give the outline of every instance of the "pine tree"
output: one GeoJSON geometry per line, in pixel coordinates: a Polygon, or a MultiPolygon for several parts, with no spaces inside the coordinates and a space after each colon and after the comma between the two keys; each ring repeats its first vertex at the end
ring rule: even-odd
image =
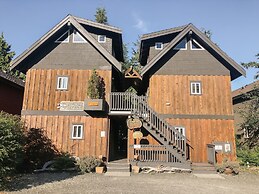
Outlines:
{"type": "Polygon", "coordinates": [[[108,24],[108,20],[106,14],[107,14],[105,8],[98,8],[96,9],[95,20],[96,22],[104,24],[108,24]]]}
{"type": "MultiPolygon", "coordinates": [[[[255,61],[247,63],[241,63],[241,65],[247,69],[250,68],[254,68],[258,70],[259,68],[259,61],[258,63],[259,59],[259,53],[255,56],[257,57],[257,61],[255,61]]],[[[259,78],[259,71],[257,71],[257,73],[255,75],[255,79],[259,78]]]]}
{"type": "Polygon", "coordinates": [[[11,51],[11,45],[8,44],[5,39],[3,33],[2,33],[0,37],[0,70],[1,70],[8,73],[10,72],[10,63],[15,54],[15,52],[13,51],[11,51]]]}

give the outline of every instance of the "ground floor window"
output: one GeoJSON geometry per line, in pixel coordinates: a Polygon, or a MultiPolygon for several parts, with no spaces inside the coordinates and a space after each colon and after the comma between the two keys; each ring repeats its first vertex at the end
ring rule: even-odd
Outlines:
{"type": "Polygon", "coordinates": [[[176,126],[175,129],[184,136],[185,136],[185,127],[180,126],[176,126]]]}
{"type": "Polygon", "coordinates": [[[72,139],[83,139],[83,124],[73,124],[72,126],[71,135],[72,139]]]}

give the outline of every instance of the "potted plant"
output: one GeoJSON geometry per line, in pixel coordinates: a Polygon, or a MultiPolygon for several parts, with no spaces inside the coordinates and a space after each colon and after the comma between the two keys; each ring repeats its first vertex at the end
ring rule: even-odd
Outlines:
{"type": "Polygon", "coordinates": [[[104,106],[105,88],[105,84],[103,78],[99,76],[96,70],[93,70],[92,74],[88,82],[87,94],[88,98],[85,101],[85,105],[84,109],[88,111],[102,111],[104,110],[104,106]]]}
{"type": "Polygon", "coordinates": [[[95,171],[97,174],[101,174],[104,173],[105,168],[105,164],[101,159],[97,159],[97,166],[95,167],[95,171]]]}

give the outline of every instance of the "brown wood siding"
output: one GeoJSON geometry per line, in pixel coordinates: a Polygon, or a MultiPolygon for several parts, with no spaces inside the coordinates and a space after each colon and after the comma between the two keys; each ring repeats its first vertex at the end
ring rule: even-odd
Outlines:
{"type": "MultiPolygon", "coordinates": [[[[47,110],[49,111],[54,110],[58,110],[57,106],[60,101],[84,101],[85,98],[87,98],[87,89],[88,81],[92,72],[91,70],[65,70],[67,69],[59,70],[30,69],[27,73],[23,106],[23,110],[47,110]],[[64,90],[64,91],[56,89],[57,83],[57,76],[60,75],[69,76],[68,85],[68,90],[64,90]]],[[[104,79],[106,92],[106,101],[109,102],[109,94],[111,90],[111,70],[97,70],[98,74],[104,79]]]]}
{"type": "Polygon", "coordinates": [[[231,154],[217,153],[217,162],[220,163],[223,161],[224,157],[226,157],[233,161],[236,160],[235,140],[234,129],[234,120],[223,120],[201,119],[166,119],[170,124],[174,126],[181,126],[186,128],[186,134],[187,142],[190,146],[190,158],[192,162],[207,162],[207,144],[215,142],[230,142],[232,151],[231,154]]]}
{"type": "Polygon", "coordinates": [[[149,103],[152,108],[160,114],[175,114],[198,115],[233,115],[231,93],[230,76],[198,76],[176,75],[153,75],[150,80],[149,95],[149,103]],[[201,81],[202,89],[202,95],[190,95],[190,81],[201,81]]]}
{"type": "Polygon", "coordinates": [[[53,143],[59,150],[64,152],[68,152],[73,155],[81,157],[86,156],[97,156],[102,155],[107,157],[107,143],[109,126],[108,125],[108,118],[96,118],[81,116],[55,116],[28,115],[21,117],[25,120],[27,128],[41,128],[45,131],[47,136],[51,139],[53,143]],[[71,139],[71,130],[72,124],[76,124],[81,122],[84,126],[84,132],[82,140],[77,140],[71,139]],[[105,131],[105,137],[101,137],[101,131],[105,131]]]}

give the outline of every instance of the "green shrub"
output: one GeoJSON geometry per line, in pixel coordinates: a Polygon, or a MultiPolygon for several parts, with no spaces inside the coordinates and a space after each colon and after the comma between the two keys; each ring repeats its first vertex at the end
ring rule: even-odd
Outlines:
{"type": "Polygon", "coordinates": [[[12,173],[16,170],[17,165],[18,165],[22,162],[23,156],[23,144],[24,140],[23,129],[23,125],[20,119],[20,117],[9,114],[2,111],[0,113],[0,179],[3,177],[12,173]]]}
{"type": "Polygon", "coordinates": [[[105,164],[101,161],[103,160],[101,160],[91,156],[85,156],[87,157],[80,158],[79,162],[78,163],[79,167],[81,171],[81,172],[86,173],[84,172],[88,173],[93,172],[95,171],[95,167],[99,166],[103,166],[105,164]]]}
{"type": "Polygon", "coordinates": [[[259,166],[259,146],[253,147],[255,148],[250,149],[247,147],[243,146],[242,148],[237,149],[237,156],[240,161],[241,166],[242,165],[246,165],[248,164],[254,166],[259,166]]]}
{"type": "Polygon", "coordinates": [[[48,161],[52,160],[58,156],[60,156],[59,152],[53,144],[51,140],[44,133],[43,129],[37,128],[30,128],[26,133],[26,139],[24,149],[25,154],[25,158],[23,166],[25,171],[32,171],[36,169],[42,168],[44,164],[48,161]]]}
{"type": "Polygon", "coordinates": [[[75,165],[76,163],[75,159],[68,154],[64,154],[54,159],[54,162],[53,167],[58,170],[63,170],[71,168],[73,168],[77,165],[75,165]]]}

